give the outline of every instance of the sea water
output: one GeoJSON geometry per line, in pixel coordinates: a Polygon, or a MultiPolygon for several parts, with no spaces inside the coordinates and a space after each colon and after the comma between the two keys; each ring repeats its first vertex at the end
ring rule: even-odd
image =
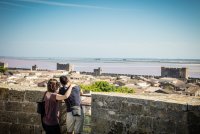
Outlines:
{"type": "Polygon", "coordinates": [[[123,74],[144,75],[149,75],[160,76],[161,74],[161,67],[169,67],[180,68],[185,67],[189,69],[189,76],[192,77],[196,78],[200,78],[200,60],[196,59],[139,59],[129,58],[125,59],[119,58],[47,58],[37,58],[25,57],[21,58],[9,57],[0,57],[0,62],[4,62],[8,63],[9,67],[26,68],[30,68],[34,65],[37,65],[39,69],[57,70],[56,69],[56,65],[57,63],[61,63],[65,64],[70,63],[74,65],[75,72],[76,71],[80,71],[93,72],[93,70],[101,66],[103,74],[104,73],[112,73],[123,74]]]}

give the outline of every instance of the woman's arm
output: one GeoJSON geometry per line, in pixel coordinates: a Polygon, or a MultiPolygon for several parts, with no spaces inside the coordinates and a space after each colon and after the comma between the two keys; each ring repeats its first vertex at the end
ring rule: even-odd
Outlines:
{"type": "Polygon", "coordinates": [[[57,94],[56,96],[56,100],[62,100],[66,99],[70,96],[72,89],[75,85],[73,84],[71,85],[70,85],[69,89],[67,91],[64,95],[57,94]]]}

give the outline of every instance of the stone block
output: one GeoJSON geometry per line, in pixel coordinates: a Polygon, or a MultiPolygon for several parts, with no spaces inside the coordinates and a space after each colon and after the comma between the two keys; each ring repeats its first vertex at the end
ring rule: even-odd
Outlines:
{"type": "Polygon", "coordinates": [[[91,132],[93,134],[97,134],[95,133],[103,134],[108,133],[110,129],[110,121],[106,119],[98,118],[94,118],[92,119],[91,132]]]}
{"type": "Polygon", "coordinates": [[[191,134],[199,134],[200,132],[200,125],[198,124],[194,124],[192,125],[188,125],[188,133],[191,134]]]}
{"type": "Polygon", "coordinates": [[[42,126],[40,125],[34,125],[34,134],[45,134],[45,132],[42,126]]]}
{"type": "Polygon", "coordinates": [[[115,110],[120,110],[121,106],[120,104],[123,102],[126,102],[128,100],[126,98],[122,97],[114,97],[110,96],[106,98],[103,102],[104,106],[103,104],[103,108],[109,109],[112,110],[112,109],[115,110]]]}
{"type": "Polygon", "coordinates": [[[37,103],[33,102],[25,102],[23,103],[22,104],[22,111],[28,113],[37,113],[37,103]]]}
{"type": "Polygon", "coordinates": [[[0,111],[0,118],[1,116],[0,121],[1,122],[14,123],[18,123],[17,116],[17,112],[10,112],[0,111]]]}
{"type": "Polygon", "coordinates": [[[199,111],[200,113],[200,105],[188,105],[188,110],[191,111],[199,111]]]}
{"type": "Polygon", "coordinates": [[[45,92],[43,91],[31,91],[27,90],[25,93],[25,101],[33,102],[37,102],[41,101],[43,97],[45,92]]]}
{"type": "Polygon", "coordinates": [[[165,115],[163,119],[167,119],[171,120],[176,123],[184,123],[188,122],[188,121],[187,117],[188,119],[188,115],[186,111],[179,111],[169,110],[165,112],[163,112],[165,115]]]}
{"type": "Polygon", "coordinates": [[[110,121],[110,128],[108,132],[110,134],[120,134],[124,133],[125,129],[124,131],[125,128],[123,123],[118,121],[110,121]]]}
{"type": "Polygon", "coordinates": [[[9,90],[8,93],[8,100],[11,101],[15,101],[19,102],[24,101],[24,99],[25,91],[11,90],[9,90]]]}
{"type": "Polygon", "coordinates": [[[114,109],[118,109],[119,107],[120,102],[124,100],[125,99],[127,98],[117,97],[103,95],[99,95],[99,96],[94,94],[94,96],[92,93],[92,108],[101,108],[114,109]],[[107,105],[108,104],[110,105],[107,105]]]}
{"type": "Polygon", "coordinates": [[[153,131],[153,118],[149,116],[138,116],[137,119],[137,125],[138,129],[144,133],[152,133],[153,131]]]}
{"type": "Polygon", "coordinates": [[[0,123],[0,134],[10,134],[10,125],[12,124],[8,123],[0,123]]]}
{"type": "Polygon", "coordinates": [[[140,115],[142,113],[143,107],[141,104],[134,103],[128,102],[123,102],[121,103],[120,112],[123,113],[129,114],[140,115]]]}
{"type": "Polygon", "coordinates": [[[5,110],[8,111],[22,111],[22,103],[21,102],[11,101],[7,101],[5,104],[5,110]]]}
{"type": "Polygon", "coordinates": [[[36,125],[40,125],[41,123],[41,118],[40,114],[36,114],[26,113],[19,113],[15,116],[17,116],[18,122],[20,124],[36,125]]]}
{"type": "Polygon", "coordinates": [[[94,118],[92,117],[97,117],[98,118],[99,117],[104,119],[108,119],[109,120],[110,119],[110,115],[108,113],[109,110],[107,109],[103,109],[97,108],[99,109],[92,109],[92,111],[91,115],[92,113],[91,117],[94,118]]]}
{"type": "Polygon", "coordinates": [[[2,100],[0,100],[0,111],[1,111],[5,110],[4,101],[2,100]]]}
{"type": "Polygon", "coordinates": [[[7,100],[8,98],[8,90],[10,89],[6,88],[1,88],[0,86],[0,100],[7,100]]]}
{"type": "Polygon", "coordinates": [[[145,106],[149,106],[151,102],[152,101],[154,100],[148,100],[136,98],[127,98],[126,101],[132,103],[137,103],[139,106],[139,104],[145,106]]]}
{"type": "Polygon", "coordinates": [[[187,117],[188,125],[193,126],[194,125],[198,125],[200,128],[200,112],[195,111],[195,112],[190,111],[187,113],[187,117]]]}
{"type": "MultiPolygon", "coordinates": [[[[175,127],[176,131],[175,129],[176,134],[189,134],[188,125],[183,123],[180,123],[176,124],[176,129],[175,127]]],[[[192,132],[191,134],[193,134],[192,132]]]]}
{"type": "Polygon", "coordinates": [[[172,110],[177,111],[187,111],[187,104],[184,104],[172,103],[161,101],[150,101],[150,106],[155,107],[158,109],[172,110]]]}
{"type": "Polygon", "coordinates": [[[13,134],[35,134],[34,131],[34,126],[32,125],[18,124],[12,124],[10,127],[10,133],[13,134]]]}
{"type": "Polygon", "coordinates": [[[175,134],[176,132],[176,123],[174,121],[165,119],[166,120],[162,119],[155,119],[154,117],[153,121],[152,126],[153,124],[153,131],[157,134],[163,133],[163,132],[167,134],[169,133],[170,134],[175,134]]]}
{"type": "Polygon", "coordinates": [[[150,116],[159,118],[163,118],[168,115],[167,114],[167,113],[165,109],[160,109],[156,107],[152,106],[147,106],[142,108],[144,109],[142,111],[144,116],[150,116]]]}

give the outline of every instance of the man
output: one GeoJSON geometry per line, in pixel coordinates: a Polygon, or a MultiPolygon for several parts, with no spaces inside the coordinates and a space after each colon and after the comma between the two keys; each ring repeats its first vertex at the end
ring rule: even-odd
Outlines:
{"type": "MultiPolygon", "coordinates": [[[[82,130],[83,126],[84,117],[83,112],[81,105],[81,100],[80,95],[82,95],[82,93],[79,86],[74,86],[72,91],[70,95],[65,101],[67,109],[67,132],[68,134],[72,134],[73,132],[73,130],[75,134],[80,134],[82,130]],[[73,111],[72,107],[75,106],[79,108],[80,110],[81,115],[73,115],[72,112],[73,111]]],[[[62,86],[59,90],[59,94],[65,94],[65,93],[68,89],[69,86],[70,88],[71,83],[68,77],[64,76],[61,76],[60,78],[60,82],[62,86]]]]}

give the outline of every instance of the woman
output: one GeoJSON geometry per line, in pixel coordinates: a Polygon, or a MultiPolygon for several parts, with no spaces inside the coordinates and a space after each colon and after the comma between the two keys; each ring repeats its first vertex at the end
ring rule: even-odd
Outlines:
{"type": "Polygon", "coordinates": [[[43,122],[44,128],[46,132],[46,134],[61,134],[60,130],[59,121],[58,116],[59,118],[59,105],[58,100],[62,100],[66,99],[70,96],[72,89],[75,85],[70,85],[70,86],[67,92],[63,95],[57,94],[57,91],[59,87],[59,84],[57,80],[55,79],[50,79],[47,84],[47,91],[44,97],[45,105],[45,114],[43,118],[43,122]]]}

